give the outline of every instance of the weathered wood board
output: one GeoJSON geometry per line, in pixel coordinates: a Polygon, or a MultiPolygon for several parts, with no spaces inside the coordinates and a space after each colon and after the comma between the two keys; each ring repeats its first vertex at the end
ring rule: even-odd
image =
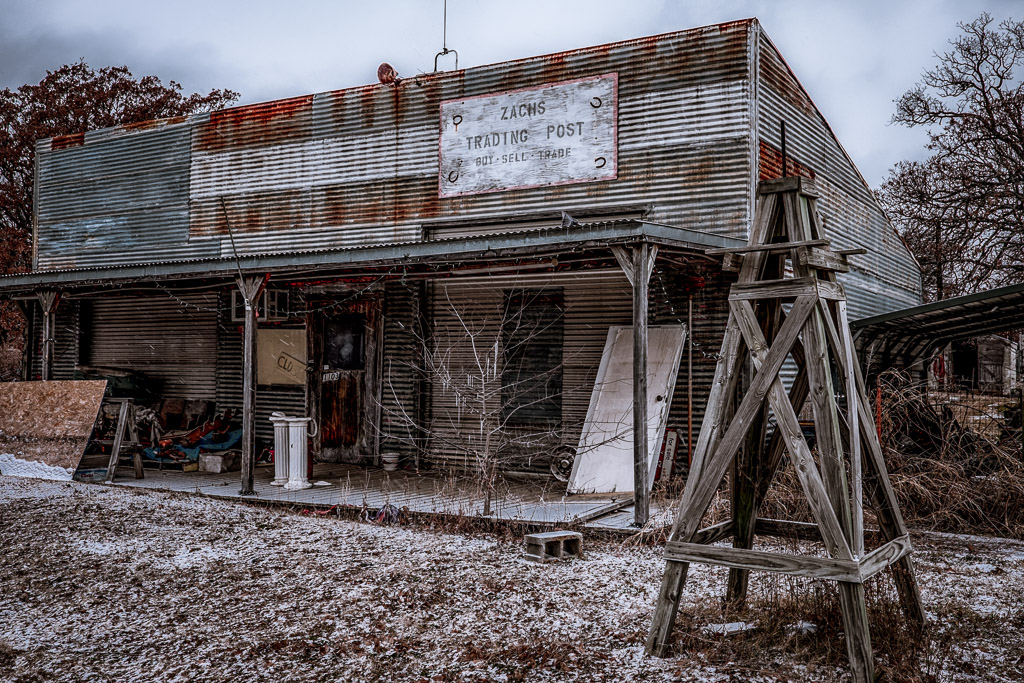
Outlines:
{"type": "Polygon", "coordinates": [[[70,480],[83,454],[97,417],[106,387],[106,380],[92,381],[57,381],[0,383],[0,474],[11,476],[25,476],[38,478],[70,480]]]}
{"type": "Polygon", "coordinates": [[[444,197],[613,179],[617,178],[617,74],[612,73],[582,79],[545,84],[541,86],[441,102],[439,196],[444,197]]]}
{"type": "MultiPolygon", "coordinates": [[[[633,389],[632,326],[614,326],[610,329],[568,487],[568,493],[604,493],[634,491],[633,455],[633,389]]],[[[648,421],[649,487],[652,483],[665,429],[686,335],[686,327],[674,325],[650,326],[648,342],[648,421]]]]}

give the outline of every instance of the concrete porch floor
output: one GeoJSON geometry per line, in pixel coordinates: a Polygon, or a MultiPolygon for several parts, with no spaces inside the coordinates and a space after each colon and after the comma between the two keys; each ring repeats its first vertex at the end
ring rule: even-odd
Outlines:
{"type": "MultiPolygon", "coordinates": [[[[473,480],[446,472],[385,471],[378,467],[355,465],[317,463],[311,481],[320,483],[308,489],[293,491],[271,485],[274,467],[257,467],[254,476],[255,496],[240,496],[240,473],[232,472],[219,474],[146,469],[144,479],[136,480],[130,468],[120,467],[114,485],[128,487],[198,494],[214,497],[325,509],[335,505],[376,509],[387,503],[414,513],[473,517],[545,525],[567,525],[614,532],[634,533],[632,495],[566,496],[564,483],[552,479],[500,481],[490,516],[483,516],[483,501],[473,480]]],[[[652,527],[669,526],[672,512],[666,504],[651,501],[652,527]]]]}

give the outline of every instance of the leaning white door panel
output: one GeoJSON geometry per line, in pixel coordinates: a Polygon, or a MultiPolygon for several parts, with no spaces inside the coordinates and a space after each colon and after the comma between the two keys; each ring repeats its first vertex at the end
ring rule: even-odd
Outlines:
{"type": "MultiPolygon", "coordinates": [[[[609,332],[568,487],[568,493],[633,492],[633,395],[632,326],[611,326],[609,332]]],[[[686,334],[685,325],[650,326],[648,333],[647,403],[648,415],[648,458],[650,479],[648,486],[652,485],[658,455],[665,430],[686,334]]]]}

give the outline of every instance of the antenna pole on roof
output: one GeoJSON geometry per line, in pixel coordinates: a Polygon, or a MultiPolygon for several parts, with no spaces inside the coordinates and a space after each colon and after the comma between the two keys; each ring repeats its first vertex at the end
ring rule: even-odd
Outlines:
{"type": "Polygon", "coordinates": [[[448,55],[450,53],[455,55],[455,69],[458,70],[458,54],[456,50],[447,48],[446,36],[447,28],[447,0],[444,0],[443,5],[443,50],[435,55],[434,73],[438,73],[438,61],[439,57],[448,55]]]}

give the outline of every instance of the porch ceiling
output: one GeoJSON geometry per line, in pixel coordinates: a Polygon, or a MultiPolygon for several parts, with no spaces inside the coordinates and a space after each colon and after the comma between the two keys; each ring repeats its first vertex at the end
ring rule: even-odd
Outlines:
{"type": "Polygon", "coordinates": [[[368,276],[382,268],[399,266],[410,270],[427,269],[442,264],[490,261],[519,257],[548,256],[562,252],[602,249],[615,244],[643,241],[701,254],[708,248],[734,248],[746,244],[743,240],[705,232],[636,220],[621,220],[560,227],[510,231],[480,236],[463,236],[394,244],[314,250],[281,254],[269,254],[182,261],[167,261],[116,267],[37,271],[23,274],[0,276],[0,297],[11,298],[45,288],[80,290],[140,282],[232,278],[238,274],[307,275],[343,270],[366,269],[368,276]]]}

